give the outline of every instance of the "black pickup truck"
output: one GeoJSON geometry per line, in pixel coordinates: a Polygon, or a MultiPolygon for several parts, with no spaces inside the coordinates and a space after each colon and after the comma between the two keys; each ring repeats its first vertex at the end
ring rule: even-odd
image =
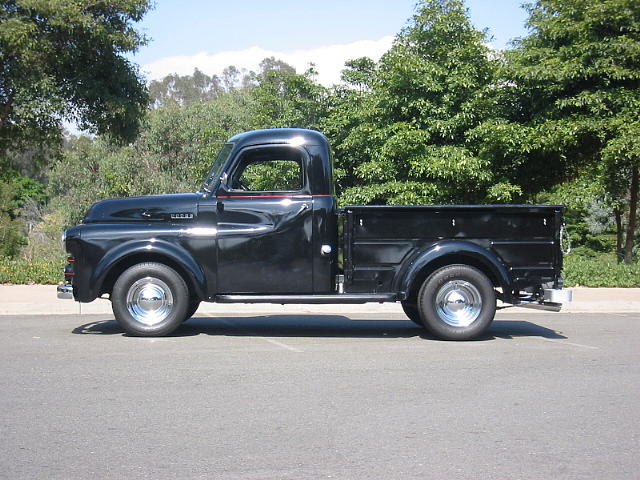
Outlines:
{"type": "Polygon", "coordinates": [[[507,304],[557,310],[563,301],[570,301],[571,291],[561,288],[563,206],[517,205],[349,206],[337,209],[333,183],[332,160],[326,136],[314,131],[299,129],[273,129],[247,132],[233,137],[222,147],[199,192],[106,200],[93,204],[80,225],[67,229],[63,236],[70,263],[65,267],[65,284],[58,287],[58,297],[87,302],[108,295],[116,319],[129,334],[143,336],[168,335],[195,312],[201,301],[224,303],[333,303],[400,302],[409,319],[442,339],[463,340],[479,336],[494,319],[497,298],[507,304]]]}

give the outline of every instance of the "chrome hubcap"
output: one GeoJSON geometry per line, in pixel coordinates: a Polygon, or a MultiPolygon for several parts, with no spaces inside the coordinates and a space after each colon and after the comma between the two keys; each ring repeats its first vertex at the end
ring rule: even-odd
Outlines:
{"type": "Polygon", "coordinates": [[[173,299],[171,291],[167,284],[161,280],[153,277],[145,277],[132,284],[127,293],[127,309],[135,321],[148,326],[156,325],[166,319],[173,309],[173,299]]]}
{"type": "Polygon", "coordinates": [[[478,317],[482,309],[482,299],[479,291],[474,285],[468,282],[460,280],[453,280],[444,284],[437,293],[435,302],[438,315],[444,322],[453,327],[465,327],[471,325],[478,317]]]}

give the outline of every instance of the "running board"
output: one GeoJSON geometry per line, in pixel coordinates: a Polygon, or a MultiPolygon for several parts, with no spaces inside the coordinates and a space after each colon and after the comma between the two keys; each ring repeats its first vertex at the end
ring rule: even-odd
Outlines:
{"type": "Polygon", "coordinates": [[[216,295],[213,300],[217,303],[261,303],[284,304],[360,304],[372,302],[382,303],[387,302],[395,302],[397,298],[395,294],[336,294],[334,295],[216,295]]]}

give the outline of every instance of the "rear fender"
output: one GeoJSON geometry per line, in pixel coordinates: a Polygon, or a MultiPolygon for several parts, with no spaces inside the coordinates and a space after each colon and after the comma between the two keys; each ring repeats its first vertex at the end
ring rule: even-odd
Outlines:
{"type": "Polygon", "coordinates": [[[421,279],[425,271],[428,271],[436,266],[440,267],[446,265],[447,256],[452,259],[450,264],[459,263],[465,263],[478,266],[488,273],[490,277],[503,291],[503,301],[510,303],[513,299],[511,280],[508,272],[504,265],[494,253],[480,246],[470,242],[455,240],[445,240],[425,249],[412,259],[402,274],[398,276],[399,280],[396,291],[405,292],[408,296],[417,280],[421,279]]]}

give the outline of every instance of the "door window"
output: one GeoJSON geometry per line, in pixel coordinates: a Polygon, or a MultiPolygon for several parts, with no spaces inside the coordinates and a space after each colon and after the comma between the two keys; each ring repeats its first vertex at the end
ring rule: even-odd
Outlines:
{"type": "Polygon", "coordinates": [[[239,166],[232,176],[230,187],[235,190],[258,192],[289,192],[302,190],[304,184],[302,155],[300,151],[289,147],[269,147],[252,149],[242,154],[239,162],[239,166]]]}

